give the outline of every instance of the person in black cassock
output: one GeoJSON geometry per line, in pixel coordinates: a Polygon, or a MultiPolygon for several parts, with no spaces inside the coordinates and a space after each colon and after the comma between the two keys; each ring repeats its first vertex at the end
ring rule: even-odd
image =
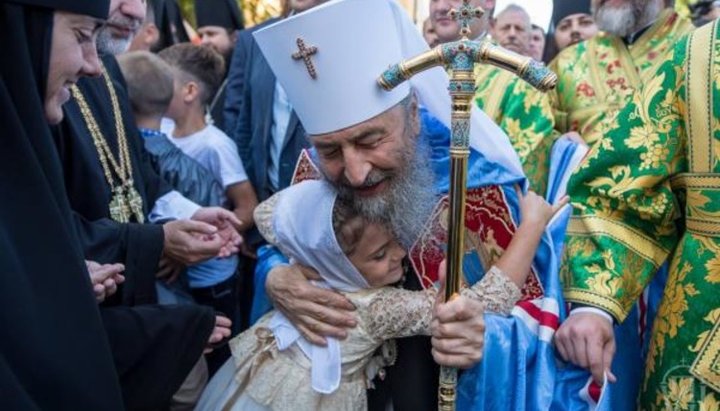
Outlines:
{"type": "Polygon", "coordinates": [[[123,410],[123,401],[109,345],[92,291],[64,188],[60,163],[52,141],[48,121],[58,122],[62,115],[60,105],[68,95],[63,83],[76,81],[78,76],[97,74],[99,67],[93,43],[94,33],[102,19],[106,19],[109,0],[17,0],[0,2],[0,47],[4,54],[0,68],[0,193],[6,200],[0,206],[0,363],[0,408],[7,410],[123,410]]]}
{"type": "MultiPolygon", "coordinates": [[[[238,33],[238,31],[244,29],[242,17],[236,0],[195,0],[195,8],[197,32],[200,37],[202,46],[210,47],[223,56],[226,68],[230,68],[238,33]]],[[[207,109],[212,118],[214,125],[230,136],[234,130],[226,129],[224,122],[224,109],[226,98],[227,75],[212,100],[207,109]]]]}
{"type": "Polygon", "coordinates": [[[56,133],[56,142],[63,164],[68,195],[79,224],[87,258],[102,263],[123,262],[126,267],[126,281],[114,302],[129,305],[155,302],[155,274],[161,257],[184,264],[195,263],[217,255],[226,256],[235,251],[240,238],[232,224],[239,224],[234,214],[219,207],[201,208],[175,191],[154,172],[144,149],[129,106],[124,79],[112,54],[125,51],[144,18],[146,4],[139,0],[111,0],[107,26],[102,28],[98,37],[98,50],[103,53],[101,77],[83,79],[71,90],[72,98],[65,107],[66,119],[56,133]],[[161,225],[143,224],[146,219],[153,223],[174,220],[161,225]]]}

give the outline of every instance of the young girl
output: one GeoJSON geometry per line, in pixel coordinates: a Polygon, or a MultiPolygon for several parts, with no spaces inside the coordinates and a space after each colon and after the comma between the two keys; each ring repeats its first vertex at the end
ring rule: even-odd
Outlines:
{"type": "MultiPolygon", "coordinates": [[[[263,236],[282,250],[292,261],[316,269],[323,279],[322,285],[344,293],[357,308],[358,325],[349,331],[347,339],[340,341],[329,338],[327,347],[313,345],[303,338],[296,329],[281,313],[273,311],[230,342],[233,358],[226,363],[209,383],[196,410],[367,410],[366,389],[381,367],[394,362],[392,339],[416,335],[429,335],[436,290],[410,291],[393,286],[401,281],[404,273],[403,260],[406,253],[384,225],[366,221],[338,202],[333,188],[325,181],[306,181],[282,191],[260,205],[255,213],[256,223],[263,236]],[[386,358],[373,358],[373,354],[382,346],[386,358]]],[[[490,311],[508,315],[521,296],[520,288],[524,283],[544,227],[559,206],[552,207],[533,193],[521,198],[522,223],[506,252],[478,283],[461,291],[462,295],[478,300],[490,311]]]]}

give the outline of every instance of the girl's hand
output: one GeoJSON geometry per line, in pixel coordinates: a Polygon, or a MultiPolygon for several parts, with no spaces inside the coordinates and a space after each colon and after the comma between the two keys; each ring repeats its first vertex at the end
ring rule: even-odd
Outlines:
{"type": "Polygon", "coordinates": [[[566,205],[569,201],[569,197],[565,196],[554,205],[550,205],[545,199],[534,192],[529,190],[524,196],[520,188],[517,184],[515,187],[519,200],[521,212],[521,224],[531,224],[544,228],[556,213],[566,205]]]}

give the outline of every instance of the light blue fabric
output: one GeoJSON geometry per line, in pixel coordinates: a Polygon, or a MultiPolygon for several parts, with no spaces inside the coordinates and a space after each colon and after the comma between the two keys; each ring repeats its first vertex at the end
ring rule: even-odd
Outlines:
{"type": "Polygon", "coordinates": [[[236,255],[225,258],[216,257],[201,263],[189,266],[186,271],[188,282],[190,288],[202,288],[216,285],[230,278],[235,272],[239,262],[239,257],[236,255]]]}
{"type": "Polygon", "coordinates": [[[250,319],[250,325],[254,324],[258,320],[265,314],[274,308],[265,290],[265,284],[267,276],[271,269],[280,265],[285,265],[289,264],[288,259],[275,247],[270,245],[266,245],[259,248],[257,252],[258,259],[254,274],[254,291],[250,319]]]}

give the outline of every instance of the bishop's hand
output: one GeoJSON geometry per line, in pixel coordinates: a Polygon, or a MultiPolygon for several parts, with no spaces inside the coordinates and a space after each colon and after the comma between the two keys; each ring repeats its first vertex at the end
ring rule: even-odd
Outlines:
{"type": "Polygon", "coordinates": [[[325,337],[329,336],[344,339],[347,335],[346,329],[356,325],[356,321],[351,312],[355,308],[351,302],[337,292],[315,286],[307,279],[321,279],[313,269],[297,265],[281,265],[272,269],[268,274],[266,282],[266,290],[275,307],[283,313],[298,329],[305,339],[314,344],[323,346],[327,344],[325,337]]]}
{"type": "Polygon", "coordinates": [[[484,333],[485,329],[483,305],[479,302],[460,295],[444,303],[444,288],[446,264],[444,260],[439,267],[441,289],[438,294],[438,299],[433,310],[433,319],[431,323],[431,332],[432,354],[434,359],[438,364],[449,367],[466,369],[471,367],[481,360],[484,346],[484,333]]]}

